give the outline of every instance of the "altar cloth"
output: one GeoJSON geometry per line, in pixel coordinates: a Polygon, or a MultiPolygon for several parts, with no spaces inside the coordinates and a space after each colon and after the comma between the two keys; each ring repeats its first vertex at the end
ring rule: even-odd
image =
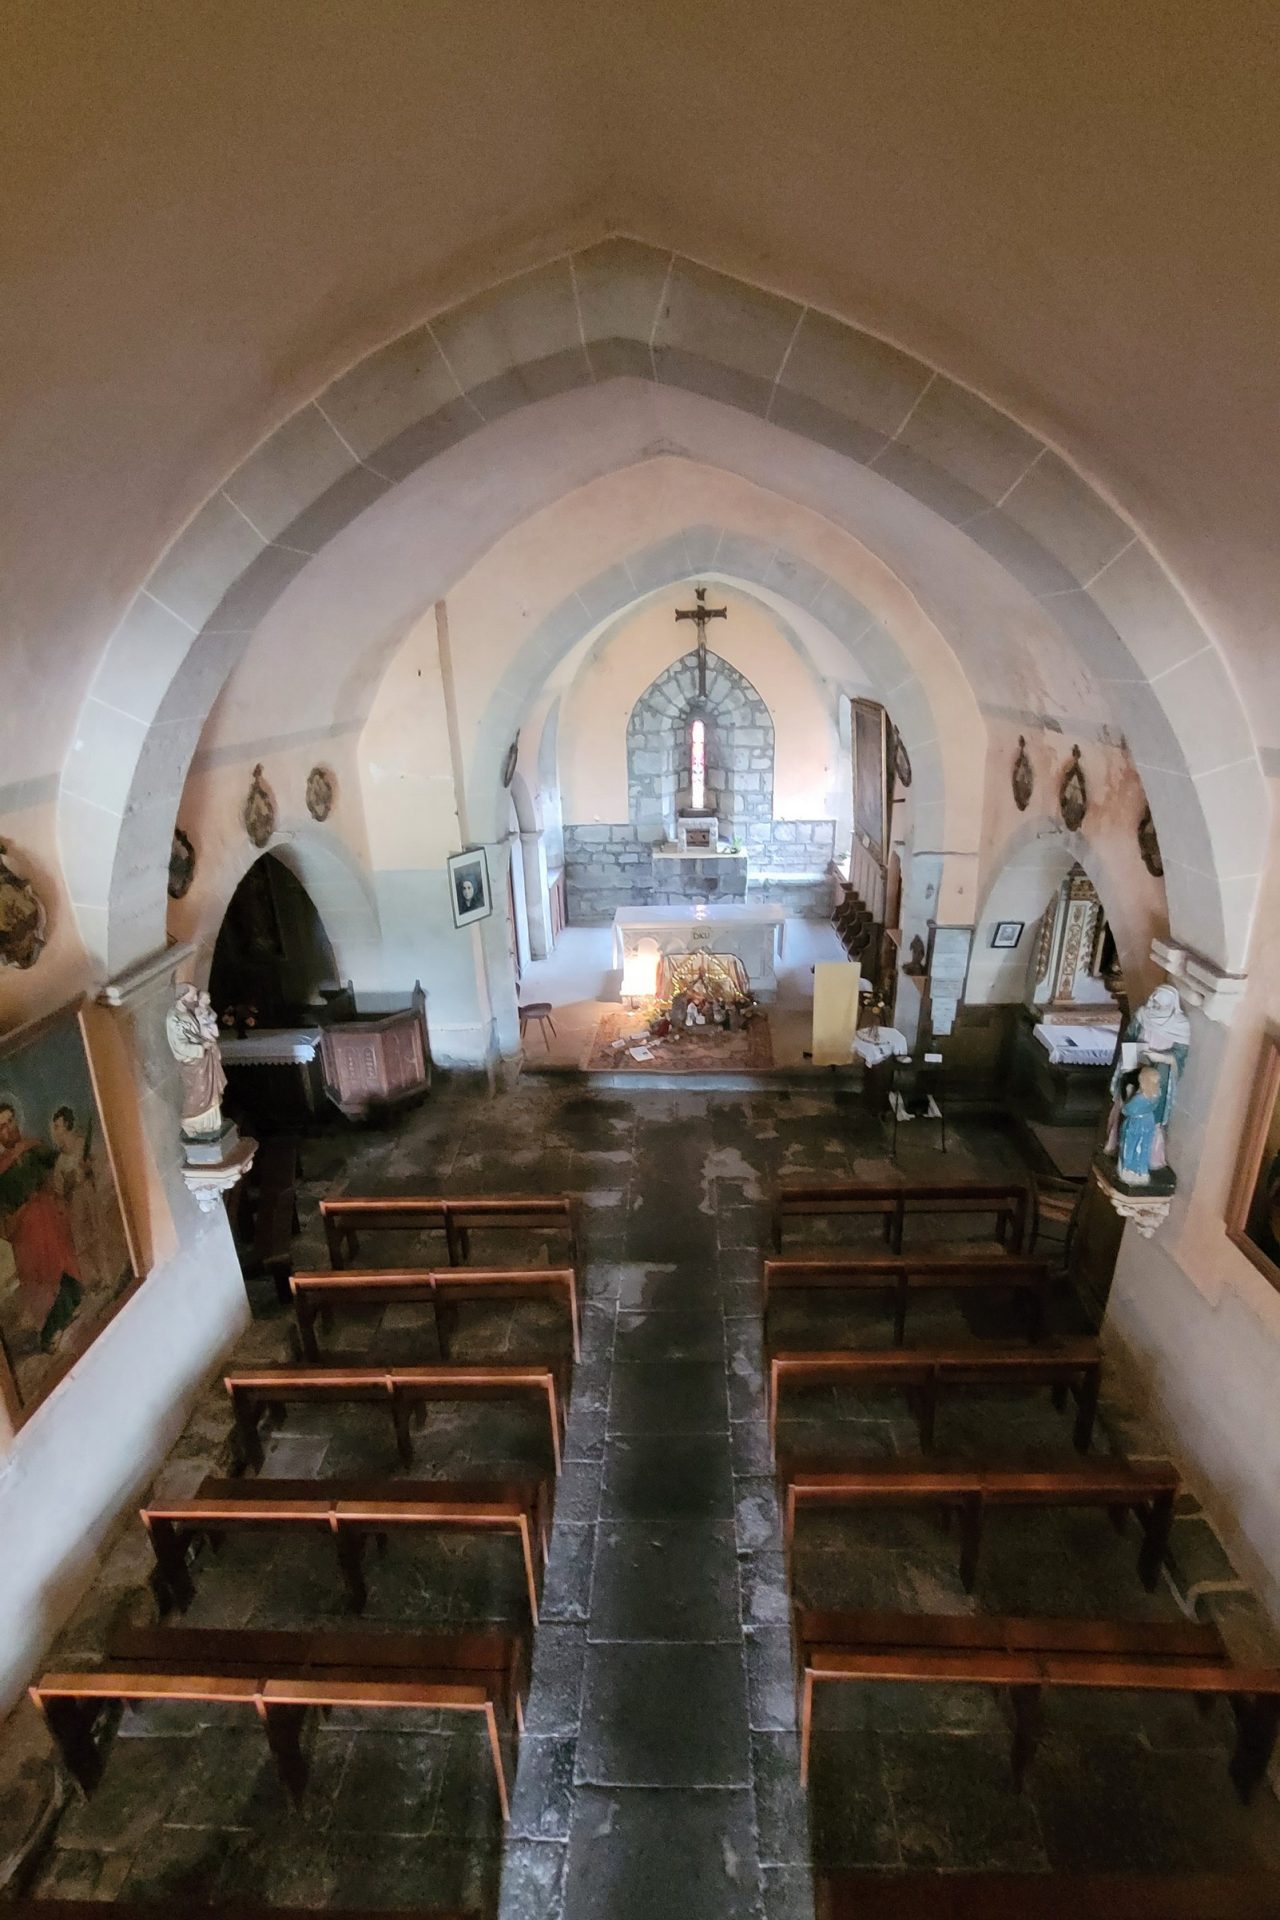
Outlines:
{"type": "Polygon", "coordinates": [[[719,904],[618,909],[613,919],[613,963],[624,968],[628,956],[646,950],[661,956],[697,952],[732,954],[742,962],[754,993],[770,993],[776,989],[776,964],[782,954],[786,913],[782,906],[719,904]]]}

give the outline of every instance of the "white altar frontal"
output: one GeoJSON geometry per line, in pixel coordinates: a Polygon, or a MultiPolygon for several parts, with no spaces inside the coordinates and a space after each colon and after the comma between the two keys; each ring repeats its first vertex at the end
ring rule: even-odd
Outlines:
{"type": "Polygon", "coordinates": [[[655,976],[659,957],[697,952],[734,955],[743,964],[753,993],[766,998],[777,990],[776,964],[783,952],[785,910],[777,905],[720,904],[617,909],[613,926],[614,963],[623,970],[623,993],[651,993],[656,989],[647,983],[650,974],[655,976]],[[642,965],[652,955],[652,967],[642,965]]]}

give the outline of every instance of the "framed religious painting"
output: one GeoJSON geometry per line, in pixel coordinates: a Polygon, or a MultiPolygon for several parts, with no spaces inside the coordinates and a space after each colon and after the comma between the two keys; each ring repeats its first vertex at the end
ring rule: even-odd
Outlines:
{"type": "Polygon", "coordinates": [[[450,856],[447,862],[451,903],[455,926],[462,928],[488,917],[493,908],[485,849],[481,847],[450,856]]]}
{"type": "Polygon", "coordinates": [[[1280,1037],[1273,1035],[1267,1039],[1255,1089],[1237,1159],[1237,1175],[1227,1222],[1229,1238],[1274,1285],[1280,1288],[1280,1037]]]}
{"type": "Polygon", "coordinates": [[[1017,948],[1021,939],[1025,923],[1021,921],[1000,921],[995,924],[992,934],[990,944],[993,949],[1002,950],[1013,950],[1017,948]]]}
{"type": "Polygon", "coordinates": [[[885,860],[888,849],[887,719],[884,708],[874,702],[856,698],[852,700],[853,814],[854,829],[862,843],[879,862],[885,860]]]}
{"type": "Polygon", "coordinates": [[[139,1283],[79,1006],[66,1009],[0,1039],[0,1393],[15,1427],[27,1417],[80,1356],[139,1283]]]}

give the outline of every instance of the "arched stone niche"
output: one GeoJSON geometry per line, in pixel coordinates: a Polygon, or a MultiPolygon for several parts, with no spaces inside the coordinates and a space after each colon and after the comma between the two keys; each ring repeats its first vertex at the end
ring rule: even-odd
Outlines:
{"type": "Polygon", "coordinates": [[[695,717],[706,725],[706,811],[717,815],[721,838],[763,848],[771,836],[773,806],[774,728],[767,706],[746,677],[715,653],[707,652],[705,697],[699,692],[698,653],[693,649],[659,675],[633,707],[627,730],[628,785],[631,821],[641,841],[660,842],[671,837],[676,816],[693,803],[690,782],[690,730],[695,717]]]}

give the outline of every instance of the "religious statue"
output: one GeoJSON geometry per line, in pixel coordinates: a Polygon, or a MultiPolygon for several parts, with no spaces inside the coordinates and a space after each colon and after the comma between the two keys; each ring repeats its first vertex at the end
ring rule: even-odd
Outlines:
{"type": "Polygon", "coordinates": [[[1138,1071],[1136,1089],[1121,1105],[1118,1133],[1118,1170],[1128,1185],[1149,1185],[1151,1158],[1157,1131],[1156,1114],[1162,1092],[1159,1071],[1155,1066],[1143,1066],[1138,1071]]]}
{"type": "Polygon", "coordinates": [[[1167,985],[1156,988],[1127,1025],[1111,1083],[1112,1106],[1105,1152],[1118,1155],[1118,1172],[1129,1185],[1149,1185],[1151,1172],[1166,1171],[1168,1188],[1175,1183],[1167,1159],[1167,1128],[1176,1103],[1177,1087],[1189,1056],[1190,1030],[1177,990],[1167,985]]]}
{"type": "Polygon", "coordinates": [[[175,1004],[166,1017],[165,1026],[169,1047],[178,1065],[182,1089],[182,1132],[185,1140],[212,1141],[224,1131],[220,1100],[227,1081],[220,1060],[218,1023],[208,993],[188,984],[177,989],[175,1004]]]}

